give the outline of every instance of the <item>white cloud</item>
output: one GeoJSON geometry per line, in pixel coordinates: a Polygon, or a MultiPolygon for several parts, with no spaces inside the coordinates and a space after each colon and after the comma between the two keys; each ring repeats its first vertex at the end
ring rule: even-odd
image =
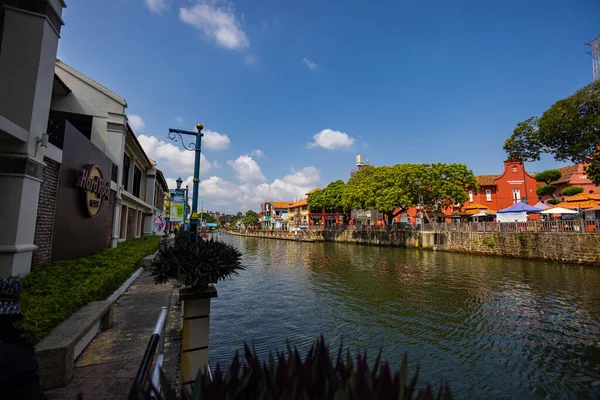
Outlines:
{"type": "Polygon", "coordinates": [[[127,115],[128,122],[130,126],[134,133],[143,133],[145,126],[145,122],[141,116],[134,114],[130,114],[132,115],[127,115]]]}
{"type": "MultiPolygon", "coordinates": [[[[181,174],[192,173],[194,166],[194,151],[188,151],[183,149],[180,142],[169,143],[158,139],[154,136],[140,135],[137,138],[145,152],[150,158],[157,162],[157,166],[160,170],[166,166],[170,170],[181,174]]],[[[200,171],[202,175],[214,166],[206,159],[203,153],[201,156],[200,171]]],[[[183,144],[190,144],[189,139],[183,144]]]]}
{"type": "Polygon", "coordinates": [[[244,59],[247,65],[248,64],[255,64],[257,62],[257,58],[253,55],[246,55],[244,59]]]}
{"type": "MultiPolygon", "coordinates": [[[[269,182],[256,183],[248,182],[240,184],[225,180],[217,176],[212,176],[201,181],[199,187],[199,197],[204,203],[204,208],[214,210],[233,213],[240,211],[244,212],[250,209],[258,210],[261,203],[267,200],[276,201],[291,201],[304,198],[306,193],[318,186],[320,182],[320,173],[315,167],[309,166],[278,179],[269,182]]],[[[192,190],[192,175],[184,179],[182,187],[188,184],[192,190]]],[[[175,178],[168,178],[167,182],[172,189],[176,187],[175,178]]]]}
{"type": "Polygon", "coordinates": [[[144,0],[146,5],[151,12],[156,14],[160,14],[168,8],[168,5],[167,0],[144,0]]]}
{"type": "Polygon", "coordinates": [[[306,58],[303,58],[301,63],[306,66],[309,70],[317,70],[318,68],[318,66],[315,62],[311,61],[305,57],[306,58]]]}
{"type": "Polygon", "coordinates": [[[260,157],[264,156],[264,152],[258,149],[255,149],[251,151],[251,154],[256,157],[260,157]]]}
{"type": "Polygon", "coordinates": [[[308,187],[314,183],[320,181],[320,174],[318,169],[312,166],[310,166],[302,169],[302,170],[294,172],[291,174],[284,176],[282,180],[286,183],[296,186],[304,187],[308,187]]]}
{"type": "Polygon", "coordinates": [[[202,142],[204,147],[211,149],[224,149],[228,147],[230,143],[230,139],[228,135],[206,129],[203,132],[204,136],[202,142]]]}
{"type": "Polygon", "coordinates": [[[308,143],[308,148],[312,148],[319,147],[329,150],[333,150],[343,148],[347,148],[351,147],[355,140],[355,139],[346,134],[346,133],[329,129],[325,129],[318,133],[313,136],[314,142],[308,143]]]}
{"type": "Polygon", "coordinates": [[[180,116],[179,116],[175,118],[175,121],[179,123],[184,123],[184,118],[180,116]]]}
{"type": "Polygon", "coordinates": [[[231,160],[227,162],[235,171],[237,177],[241,182],[245,183],[249,182],[253,183],[262,182],[266,181],[266,178],[262,172],[260,167],[257,162],[253,160],[251,156],[245,155],[241,155],[234,161],[231,160]]]}
{"type": "Polygon", "coordinates": [[[181,21],[198,29],[207,37],[216,41],[218,45],[230,50],[240,50],[250,47],[250,42],[234,12],[233,4],[227,2],[223,2],[207,0],[202,0],[193,6],[188,8],[180,8],[179,13],[179,17],[181,21]]]}

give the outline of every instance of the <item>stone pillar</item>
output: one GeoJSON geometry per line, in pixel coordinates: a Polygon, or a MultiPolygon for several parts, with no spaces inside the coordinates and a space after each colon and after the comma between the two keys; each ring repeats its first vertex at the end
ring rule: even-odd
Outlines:
{"type": "Polygon", "coordinates": [[[183,324],[181,370],[181,381],[184,386],[191,387],[196,377],[198,370],[205,371],[209,364],[209,338],[210,316],[210,304],[211,298],[217,297],[217,292],[214,286],[210,286],[206,289],[187,288],[180,290],[180,299],[183,303],[183,324]]]}
{"type": "Polygon", "coordinates": [[[44,150],[40,148],[38,141],[46,131],[51,98],[57,46],[62,22],[61,17],[62,9],[65,5],[62,0],[29,2],[14,2],[19,8],[3,4],[3,19],[0,49],[0,93],[7,95],[0,96],[0,186],[4,195],[0,196],[0,216],[3,222],[3,228],[0,232],[0,276],[14,275],[23,276],[28,274],[31,267],[32,253],[36,248],[34,241],[40,184],[42,180],[44,150]]]}

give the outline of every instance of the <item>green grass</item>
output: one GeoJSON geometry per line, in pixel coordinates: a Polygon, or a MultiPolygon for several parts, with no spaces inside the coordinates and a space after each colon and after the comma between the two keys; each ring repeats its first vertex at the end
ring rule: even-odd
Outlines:
{"type": "Polygon", "coordinates": [[[24,288],[19,304],[23,311],[25,318],[19,324],[24,333],[37,343],[54,328],[80,308],[93,301],[104,300],[114,292],[140,265],[143,257],[152,253],[158,248],[159,236],[149,236],[120,243],[117,248],[113,248],[82,258],[55,262],[48,265],[36,268],[26,277],[22,281],[24,288]]]}

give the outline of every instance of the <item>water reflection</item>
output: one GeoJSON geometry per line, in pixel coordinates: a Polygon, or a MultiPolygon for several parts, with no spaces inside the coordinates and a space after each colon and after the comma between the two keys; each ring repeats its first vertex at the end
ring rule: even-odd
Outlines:
{"type": "Polygon", "coordinates": [[[244,340],[253,342],[260,354],[284,346],[286,338],[304,350],[322,332],[333,345],[342,340],[353,349],[367,349],[374,353],[382,346],[385,358],[398,366],[405,350],[413,363],[420,363],[423,378],[437,382],[441,378],[447,379],[460,397],[593,397],[600,391],[599,296],[600,271],[587,267],[406,249],[361,246],[335,243],[304,243],[264,239],[223,236],[243,251],[246,270],[238,278],[218,284],[219,297],[213,304],[211,327],[211,362],[230,360],[233,351],[241,348],[244,340]]]}

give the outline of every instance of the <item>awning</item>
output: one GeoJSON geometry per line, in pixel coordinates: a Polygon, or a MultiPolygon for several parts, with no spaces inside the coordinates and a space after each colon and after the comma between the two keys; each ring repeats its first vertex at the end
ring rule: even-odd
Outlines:
{"type": "Polygon", "coordinates": [[[578,212],[573,210],[567,209],[560,207],[557,207],[553,208],[547,209],[541,212],[541,214],[578,214],[578,212]]]}
{"type": "Polygon", "coordinates": [[[499,212],[497,213],[516,213],[520,212],[533,213],[539,213],[541,210],[532,206],[530,206],[520,201],[515,204],[505,209],[497,211],[499,212]]]}

